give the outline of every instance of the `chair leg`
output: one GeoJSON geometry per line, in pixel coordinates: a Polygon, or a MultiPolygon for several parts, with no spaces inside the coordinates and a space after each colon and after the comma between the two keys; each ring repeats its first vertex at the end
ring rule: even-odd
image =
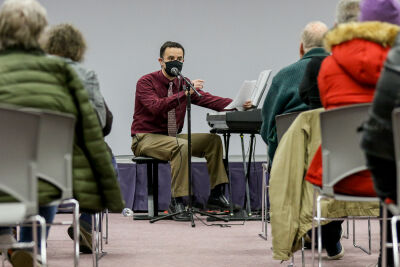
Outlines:
{"type": "Polygon", "coordinates": [[[302,267],[305,267],[305,241],[303,236],[301,240],[302,244],[301,250],[302,254],[302,267]]]}
{"type": "Polygon", "coordinates": [[[74,246],[74,265],[75,267],[79,266],[79,252],[80,254],[79,247],[80,225],[79,222],[79,203],[77,200],[73,199],[63,200],[63,204],[71,204],[73,207],[73,220],[74,238],[73,242],[74,246]]]}
{"type": "Polygon", "coordinates": [[[94,213],[96,214],[92,215],[92,255],[93,265],[94,267],[98,267],[99,253],[99,237],[98,233],[99,225],[98,220],[99,222],[99,217],[98,213],[94,213]]]}
{"type": "Polygon", "coordinates": [[[47,259],[46,238],[46,223],[45,219],[41,216],[37,215],[32,217],[33,221],[33,229],[32,233],[33,235],[34,245],[33,250],[34,258],[33,262],[35,267],[37,266],[37,263],[36,258],[38,254],[37,245],[38,245],[37,230],[37,223],[38,221],[41,228],[41,237],[40,243],[41,247],[40,250],[41,254],[42,266],[47,266],[47,259]]]}
{"type": "Polygon", "coordinates": [[[397,222],[400,218],[400,216],[393,216],[391,220],[392,237],[393,251],[393,258],[395,267],[399,267],[399,253],[398,248],[399,248],[398,244],[397,231],[397,222]]]}
{"type": "Polygon", "coordinates": [[[38,246],[37,229],[37,224],[38,220],[37,216],[35,216],[33,217],[32,226],[32,238],[34,247],[33,248],[33,266],[36,267],[37,267],[36,259],[38,254],[38,246]]]}
{"type": "Polygon", "coordinates": [[[154,217],[157,217],[159,208],[158,207],[158,163],[153,163],[153,168],[152,181],[153,189],[152,187],[153,201],[153,205],[154,217]]]}
{"type": "Polygon", "coordinates": [[[103,251],[103,225],[104,211],[103,211],[99,213],[99,232],[98,230],[99,237],[100,249],[100,253],[104,252],[103,251]]]}
{"type": "Polygon", "coordinates": [[[347,230],[345,235],[344,233],[342,237],[346,239],[349,239],[349,220],[347,217],[346,221],[347,229],[347,230]]]}
{"type": "Polygon", "coordinates": [[[79,212],[79,202],[75,200],[74,201],[76,202],[74,208],[73,213],[73,217],[74,237],[74,266],[79,266],[79,255],[80,251],[79,248],[80,244],[79,243],[80,231],[79,212]]]}
{"type": "Polygon", "coordinates": [[[370,216],[368,219],[368,236],[369,250],[367,250],[361,246],[357,245],[356,243],[356,239],[355,222],[355,218],[353,218],[353,246],[356,248],[358,248],[369,255],[371,255],[371,231],[370,216]]]}
{"type": "Polygon", "coordinates": [[[290,267],[294,267],[294,254],[292,254],[291,263],[287,266],[290,267]]]}
{"type": "Polygon", "coordinates": [[[315,260],[315,225],[314,223],[316,219],[316,205],[317,191],[318,190],[314,189],[313,198],[313,202],[312,219],[312,232],[311,241],[312,259],[312,266],[314,266],[315,260]]]}
{"type": "Polygon", "coordinates": [[[153,185],[154,178],[153,175],[153,165],[152,163],[148,163],[147,166],[147,177],[148,201],[148,217],[150,218],[154,218],[155,216],[154,204],[153,185]]]}
{"type": "Polygon", "coordinates": [[[261,233],[258,235],[262,238],[266,240],[267,240],[267,222],[266,218],[267,214],[267,191],[266,174],[268,170],[268,165],[266,164],[262,164],[263,171],[262,184],[262,195],[261,220],[261,233]]]}
{"type": "Polygon", "coordinates": [[[386,242],[387,236],[387,208],[386,204],[382,203],[382,210],[383,208],[382,215],[383,219],[382,220],[382,225],[381,248],[382,252],[381,257],[382,255],[381,262],[381,266],[386,266],[387,260],[386,242]]]}
{"type": "Polygon", "coordinates": [[[108,243],[109,231],[108,233],[109,227],[108,229],[109,225],[109,212],[107,208],[106,211],[106,223],[105,228],[106,226],[105,233],[105,244],[109,244],[108,243]]]}
{"type": "Polygon", "coordinates": [[[318,236],[318,266],[321,267],[322,265],[322,238],[321,219],[321,200],[325,197],[320,195],[320,196],[317,197],[317,218],[318,236]]]}
{"type": "Polygon", "coordinates": [[[73,219],[74,239],[73,241],[74,245],[74,265],[75,267],[79,266],[79,252],[80,254],[79,247],[80,228],[79,217],[79,203],[77,200],[73,199],[72,198],[69,202],[74,204],[73,213],[73,219]]]}

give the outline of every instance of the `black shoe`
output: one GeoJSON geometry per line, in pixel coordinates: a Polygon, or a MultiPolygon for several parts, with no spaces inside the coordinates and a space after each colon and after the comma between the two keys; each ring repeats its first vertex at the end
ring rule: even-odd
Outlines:
{"type": "Polygon", "coordinates": [[[168,211],[169,214],[180,212],[179,214],[172,216],[173,220],[178,221],[190,221],[190,217],[188,213],[185,210],[183,203],[174,201],[175,200],[171,200],[171,203],[169,204],[168,211]]]}
{"type": "Polygon", "coordinates": [[[10,263],[11,263],[13,267],[31,267],[35,266],[33,261],[36,261],[36,266],[40,267],[41,266],[41,258],[38,254],[36,259],[37,260],[35,260],[33,252],[20,249],[22,250],[15,250],[12,254],[10,259],[10,263]]]}
{"type": "MultiPolygon", "coordinates": [[[[87,231],[81,224],[79,231],[80,229],[79,244],[79,250],[84,254],[91,254],[92,252],[92,236],[91,231],[87,231]]],[[[74,231],[73,226],[70,226],[67,230],[67,232],[69,236],[73,241],[74,238],[74,231]]],[[[82,222],[79,223],[82,224],[82,222]]]]}
{"type": "MultiPolygon", "coordinates": [[[[214,210],[218,210],[225,211],[230,209],[230,204],[229,202],[223,194],[222,194],[217,197],[215,197],[211,195],[210,196],[207,202],[207,208],[214,210]]],[[[237,211],[241,209],[241,207],[235,204],[233,206],[234,211],[237,211]]]]}

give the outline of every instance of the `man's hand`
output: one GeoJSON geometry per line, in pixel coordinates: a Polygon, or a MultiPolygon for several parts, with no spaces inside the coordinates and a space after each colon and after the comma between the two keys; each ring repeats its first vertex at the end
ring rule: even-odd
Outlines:
{"type": "Polygon", "coordinates": [[[243,108],[246,110],[252,108],[253,106],[251,100],[246,101],[243,105],[243,108]]]}
{"type": "MultiPolygon", "coordinates": [[[[195,92],[194,91],[191,87],[189,93],[190,91],[190,95],[191,95],[195,92]]],[[[186,89],[185,94],[186,95],[188,95],[188,91],[186,89]]]]}
{"type": "Polygon", "coordinates": [[[191,81],[193,86],[197,89],[201,89],[203,88],[204,80],[198,79],[194,80],[191,81]]]}

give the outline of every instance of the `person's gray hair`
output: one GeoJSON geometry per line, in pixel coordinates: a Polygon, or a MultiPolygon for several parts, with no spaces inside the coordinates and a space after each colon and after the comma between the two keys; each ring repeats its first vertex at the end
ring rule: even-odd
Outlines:
{"type": "Polygon", "coordinates": [[[339,1],[336,8],[336,21],[335,19],[336,24],[352,22],[354,22],[358,21],[360,10],[360,0],[339,0],[339,1]]]}
{"type": "Polygon", "coordinates": [[[19,47],[27,50],[30,49],[39,48],[39,37],[43,30],[47,25],[47,16],[45,8],[40,5],[36,0],[6,0],[0,8],[0,51],[12,47],[19,47]]]}
{"type": "Polygon", "coordinates": [[[313,48],[322,47],[323,47],[323,39],[325,34],[328,30],[328,29],[327,25],[322,22],[318,21],[315,21],[308,23],[303,30],[301,36],[301,41],[303,45],[304,53],[306,53],[313,48]]]}

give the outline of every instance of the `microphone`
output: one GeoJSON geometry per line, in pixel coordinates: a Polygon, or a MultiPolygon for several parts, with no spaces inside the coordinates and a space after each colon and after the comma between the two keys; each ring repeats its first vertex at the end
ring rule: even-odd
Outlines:
{"type": "Polygon", "coordinates": [[[192,88],[195,93],[200,97],[202,96],[187,79],[182,75],[177,67],[172,67],[170,73],[179,78],[183,78],[183,79],[186,83],[187,84],[188,84],[190,88],[192,88]]]}
{"type": "Polygon", "coordinates": [[[171,73],[175,76],[179,76],[180,74],[180,73],[177,67],[174,67],[171,69],[171,73]]]}

